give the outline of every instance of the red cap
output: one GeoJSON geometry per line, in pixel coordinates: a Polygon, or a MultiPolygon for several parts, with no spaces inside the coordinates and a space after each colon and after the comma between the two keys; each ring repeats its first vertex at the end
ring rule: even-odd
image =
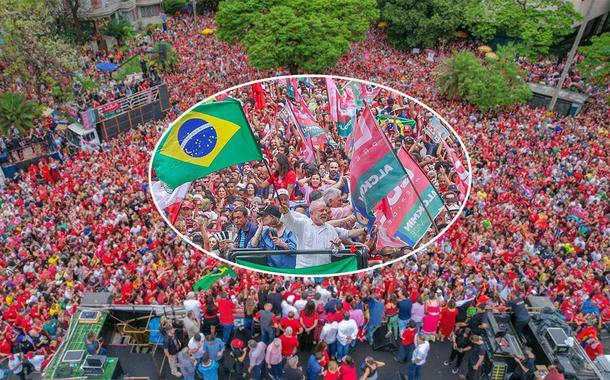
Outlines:
{"type": "Polygon", "coordinates": [[[242,340],[238,339],[233,339],[231,345],[232,343],[232,346],[239,349],[243,348],[244,344],[244,342],[242,340]]]}

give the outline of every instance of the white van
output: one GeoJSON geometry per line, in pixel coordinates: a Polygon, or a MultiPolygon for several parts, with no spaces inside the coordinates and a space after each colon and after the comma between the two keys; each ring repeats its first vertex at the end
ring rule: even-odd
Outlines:
{"type": "Polygon", "coordinates": [[[101,143],[96,129],[84,129],[82,125],[78,123],[73,123],[68,126],[67,131],[67,141],[69,144],[82,150],[95,151],[99,149],[101,145],[101,143]]]}

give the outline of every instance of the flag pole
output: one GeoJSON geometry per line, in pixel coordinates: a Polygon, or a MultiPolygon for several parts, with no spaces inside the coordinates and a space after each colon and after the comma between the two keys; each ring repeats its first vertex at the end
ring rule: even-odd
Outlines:
{"type": "MultiPolygon", "coordinates": [[[[270,178],[274,177],[273,176],[270,168],[269,165],[266,160],[263,159],[263,161],[268,172],[270,178]]],[[[273,183],[273,188],[275,196],[278,200],[279,203],[279,197],[276,186],[273,183]]]]}
{"type": "MultiPolygon", "coordinates": [[[[440,232],[439,228],[422,199],[420,194],[417,190],[410,177],[408,173],[400,161],[397,155],[389,141],[387,136],[379,126],[376,120],[374,120],[376,126],[379,130],[384,139],[384,141],[394,156],[395,159],[400,163],[404,173],[407,178],[417,197],[425,211],[436,231],[438,233],[440,232]]],[[[367,109],[369,106],[365,100],[362,101],[367,109]]]]}

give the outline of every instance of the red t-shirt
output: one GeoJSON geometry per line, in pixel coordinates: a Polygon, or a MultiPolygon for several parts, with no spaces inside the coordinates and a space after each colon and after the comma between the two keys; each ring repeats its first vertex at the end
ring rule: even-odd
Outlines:
{"type": "Polygon", "coordinates": [[[218,301],[219,317],[219,322],[222,324],[233,324],[234,320],[233,313],[236,307],[234,303],[227,299],[221,299],[218,301]]]}
{"type": "Polygon", "coordinates": [[[585,348],[585,351],[591,360],[595,360],[596,356],[603,355],[603,347],[601,343],[596,343],[598,344],[587,344],[585,348]]]}
{"type": "Polygon", "coordinates": [[[414,343],[414,338],[417,332],[417,330],[408,328],[403,331],[402,336],[402,344],[405,345],[409,345],[414,343]]]}
{"type": "Polygon", "coordinates": [[[335,380],[339,379],[339,376],[341,376],[341,372],[339,371],[338,371],[335,373],[331,373],[327,371],[323,379],[324,380],[335,380]]]}
{"type": "Polygon", "coordinates": [[[313,326],[315,322],[318,318],[317,314],[315,314],[315,313],[310,316],[305,315],[305,313],[302,313],[301,317],[303,321],[303,325],[307,328],[309,328],[313,326]]]}
{"type": "Polygon", "coordinates": [[[292,355],[294,351],[294,349],[298,347],[299,345],[298,339],[294,336],[288,337],[285,335],[281,335],[280,337],[282,348],[282,356],[286,357],[292,355]]]}
{"type": "Polygon", "coordinates": [[[293,170],[289,170],[284,177],[280,179],[280,178],[273,175],[268,179],[268,183],[273,185],[277,189],[288,189],[288,185],[294,185],[293,189],[290,195],[290,199],[293,200],[295,195],[294,194],[294,189],[296,186],[296,174],[293,170]]]}
{"type": "Polygon", "coordinates": [[[344,364],[340,366],[340,370],[339,371],[341,375],[340,379],[345,380],[357,380],[357,374],[356,367],[350,367],[344,364]]]}
{"type": "Polygon", "coordinates": [[[300,321],[296,319],[282,318],[280,322],[280,324],[284,329],[284,330],[288,327],[292,328],[293,335],[297,334],[301,327],[301,325],[300,321]]]}

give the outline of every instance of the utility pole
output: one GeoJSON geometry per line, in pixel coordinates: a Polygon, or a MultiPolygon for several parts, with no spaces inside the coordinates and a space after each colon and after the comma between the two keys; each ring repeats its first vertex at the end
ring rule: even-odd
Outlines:
{"type": "Polygon", "coordinates": [[[193,12],[194,19],[193,19],[195,26],[196,29],[197,27],[196,10],[196,0],[192,0],[192,4],[193,12]]]}
{"type": "Polygon", "coordinates": [[[577,49],[580,43],[586,27],[589,21],[590,12],[593,7],[595,0],[589,0],[589,4],[582,23],[578,31],[576,38],[572,47],[570,51],[564,68],[561,75],[558,83],[553,92],[553,96],[549,105],[548,109],[552,112],[555,107],[560,91],[567,76],[574,59],[577,49]]]}

